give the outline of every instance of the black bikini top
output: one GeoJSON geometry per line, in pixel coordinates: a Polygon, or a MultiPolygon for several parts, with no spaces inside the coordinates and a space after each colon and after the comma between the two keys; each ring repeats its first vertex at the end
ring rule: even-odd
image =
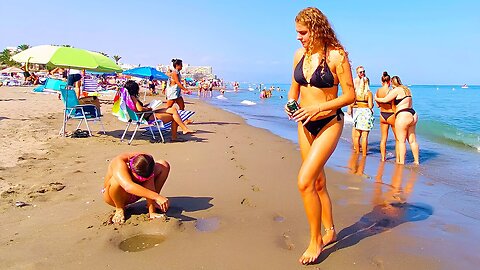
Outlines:
{"type": "MultiPolygon", "coordinates": [[[[339,84],[334,84],[334,77],[326,62],[325,57],[322,60],[320,64],[313,73],[309,83],[306,79],[303,72],[303,66],[305,55],[304,55],[295,68],[294,73],[294,78],[296,82],[303,86],[309,84],[315,87],[320,88],[329,88],[339,84]]],[[[325,50],[326,53],[326,47],[325,50]]]]}
{"type": "Polygon", "coordinates": [[[407,96],[402,97],[404,98],[396,99],[394,100],[394,104],[397,105],[403,100],[406,98],[411,97],[413,97],[411,95],[407,95],[407,96]]]}

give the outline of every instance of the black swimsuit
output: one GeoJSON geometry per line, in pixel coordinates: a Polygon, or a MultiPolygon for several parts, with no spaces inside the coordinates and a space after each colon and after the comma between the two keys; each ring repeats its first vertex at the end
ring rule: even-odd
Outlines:
{"type": "Polygon", "coordinates": [[[386,120],[388,120],[388,118],[389,118],[395,113],[391,112],[380,112],[381,116],[386,120]]]}
{"type": "Polygon", "coordinates": [[[334,77],[326,62],[325,58],[323,58],[320,64],[313,73],[309,83],[306,79],[303,72],[303,65],[305,56],[304,55],[297,65],[294,71],[294,78],[296,82],[303,86],[306,85],[310,85],[319,88],[330,88],[334,86],[339,85],[334,83],[334,77]]]}
{"type": "MultiPolygon", "coordinates": [[[[402,109],[396,112],[395,115],[396,117],[399,113],[404,112],[408,112],[412,114],[413,115],[415,115],[416,112],[415,111],[413,108],[406,108],[402,109]]],[[[394,104],[397,105],[403,100],[406,98],[411,97],[412,97],[411,95],[407,95],[402,98],[398,99],[396,99],[394,100],[394,104]]]]}
{"type": "MultiPolygon", "coordinates": [[[[326,57],[323,58],[320,64],[313,73],[309,83],[306,79],[303,72],[303,66],[305,55],[304,55],[295,68],[294,73],[294,78],[297,83],[303,86],[309,85],[313,86],[317,88],[330,88],[334,86],[339,85],[334,83],[334,77],[326,61],[326,57]]],[[[313,121],[309,121],[305,126],[305,127],[313,136],[317,136],[320,131],[329,123],[336,117],[338,122],[342,120],[343,113],[341,109],[337,109],[336,114],[329,116],[325,118],[313,121]]],[[[326,53],[326,46],[325,51],[326,53]]]]}
{"type": "Polygon", "coordinates": [[[315,138],[321,130],[336,117],[337,121],[341,121],[344,114],[342,110],[338,108],[335,115],[332,115],[325,118],[313,121],[309,121],[306,125],[305,123],[305,127],[315,138]]]}

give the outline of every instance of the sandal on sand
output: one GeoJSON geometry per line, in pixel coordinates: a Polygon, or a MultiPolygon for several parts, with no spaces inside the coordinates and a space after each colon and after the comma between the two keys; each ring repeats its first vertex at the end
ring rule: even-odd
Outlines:
{"type": "Polygon", "coordinates": [[[75,130],[71,135],[71,138],[86,138],[90,136],[89,132],[85,130],[86,131],[79,129],[75,130]]]}

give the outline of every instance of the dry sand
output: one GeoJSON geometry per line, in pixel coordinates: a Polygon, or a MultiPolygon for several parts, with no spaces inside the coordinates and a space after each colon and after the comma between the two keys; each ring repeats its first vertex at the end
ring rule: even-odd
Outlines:
{"type": "MultiPolygon", "coordinates": [[[[118,141],[125,125],[110,114],[111,105],[102,105],[104,123],[108,134],[79,139],[58,137],[62,114],[62,104],[55,95],[29,93],[32,88],[13,88],[1,87],[0,92],[0,232],[0,269],[280,269],[304,269],[297,261],[308,241],[308,226],[300,197],[296,188],[296,175],[301,163],[297,146],[264,130],[249,126],[239,117],[193,99],[188,100],[187,108],[196,111],[191,127],[198,131],[193,135],[179,135],[186,142],[168,143],[151,143],[148,137],[138,136],[131,146],[118,141]],[[146,219],[145,202],[141,201],[128,208],[126,225],[107,224],[113,209],[103,202],[100,191],[109,160],[117,154],[128,151],[145,151],[170,162],[172,171],[162,193],[171,199],[171,208],[164,219],[150,221],[146,219]]],[[[343,240],[324,251],[320,263],[306,268],[315,269],[469,269],[479,263],[474,248],[464,252],[460,250],[464,245],[479,245],[471,237],[476,223],[450,212],[434,209],[440,193],[431,192],[423,195],[428,203],[408,203],[393,185],[375,184],[364,177],[327,170],[328,186],[333,202],[336,227],[343,240]]],[[[99,125],[92,125],[95,131],[99,131],[99,125]]],[[[74,125],[69,123],[68,130],[72,131],[74,125]]],[[[410,185],[420,185],[417,180],[410,185]]]]}

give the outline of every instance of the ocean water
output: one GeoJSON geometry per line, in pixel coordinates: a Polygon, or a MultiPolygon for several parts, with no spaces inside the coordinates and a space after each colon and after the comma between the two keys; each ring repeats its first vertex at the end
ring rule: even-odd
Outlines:
{"type": "MultiPolygon", "coordinates": [[[[412,85],[413,105],[419,116],[419,121],[417,125],[417,137],[420,147],[420,164],[419,173],[432,181],[442,183],[466,192],[480,191],[480,114],[478,108],[480,104],[480,86],[470,86],[465,90],[459,85],[412,85]]],[[[287,100],[289,84],[269,84],[261,85],[268,88],[272,85],[282,90],[273,92],[273,97],[266,99],[260,99],[257,85],[242,83],[237,93],[230,89],[222,96],[215,92],[213,98],[202,98],[213,105],[242,116],[248,124],[266,129],[275,134],[297,143],[296,123],[288,119],[283,110],[284,105],[287,100]]],[[[346,123],[337,149],[326,165],[341,170],[347,170],[351,154],[351,124],[346,123]]],[[[380,137],[378,108],[374,108],[375,126],[369,137],[369,162],[380,161],[379,145],[380,137]]],[[[391,133],[387,145],[387,152],[388,162],[394,163],[394,150],[395,142],[391,133]]],[[[413,163],[413,158],[407,145],[407,163],[413,163]]],[[[376,172],[370,172],[366,171],[365,174],[375,175],[376,172]]],[[[380,86],[373,85],[372,92],[380,86]]]]}

